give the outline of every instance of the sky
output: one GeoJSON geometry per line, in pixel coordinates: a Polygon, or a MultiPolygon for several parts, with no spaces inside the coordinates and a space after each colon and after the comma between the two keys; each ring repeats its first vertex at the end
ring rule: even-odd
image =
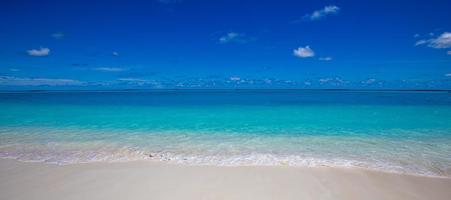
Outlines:
{"type": "Polygon", "coordinates": [[[92,1],[4,0],[0,4],[0,90],[61,89],[124,89],[219,88],[267,88],[336,89],[340,88],[359,89],[451,89],[451,1],[443,0],[373,0],[364,1],[358,0],[329,1],[315,0],[270,1],[264,0],[200,0],[92,1]]]}

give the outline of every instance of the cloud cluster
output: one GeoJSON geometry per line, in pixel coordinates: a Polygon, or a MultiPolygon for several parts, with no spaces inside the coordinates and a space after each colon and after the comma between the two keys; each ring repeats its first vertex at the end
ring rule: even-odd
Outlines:
{"type": "Polygon", "coordinates": [[[42,47],[39,49],[35,49],[27,50],[28,55],[33,56],[40,57],[44,56],[48,56],[50,52],[50,49],[48,48],[42,48],[42,47]]]}
{"type": "Polygon", "coordinates": [[[337,14],[340,10],[340,8],[334,5],[328,5],[330,6],[325,6],[324,8],[319,10],[315,10],[313,13],[305,15],[303,18],[311,21],[318,20],[323,18],[329,15],[333,14],[337,14]]]}
{"type": "Polygon", "coordinates": [[[284,88],[288,87],[293,88],[363,88],[367,87],[370,88],[386,86],[393,86],[402,88],[412,86],[421,86],[426,88],[431,87],[432,83],[449,87],[449,80],[451,73],[446,73],[444,79],[440,80],[417,79],[397,81],[390,81],[378,80],[374,78],[369,78],[361,80],[347,80],[336,76],[328,77],[319,77],[312,79],[290,80],[267,77],[255,78],[250,78],[234,76],[228,77],[210,77],[201,78],[197,77],[178,79],[163,78],[145,79],[130,77],[126,77],[108,81],[96,81],[92,82],[61,78],[38,78],[26,77],[0,76],[0,86],[78,86],[87,87],[92,86],[101,87],[131,88],[135,87],[156,88],[234,88],[238,87],[243,88],[267,88],[265,87],[284,88]]]}
{"type": "Polygon", "coordinates": [[[451,46],[451,32],[445,32],[436,38],[432,39],[431,38],[428,42],[428,46],[433,48],[437,48],[441,49],[446,48],[450,48],[451,46]]]}
{"type": "Polygon", "coordinates": [[[315,56],[315,54],[313,50],[308,46],[308,45],[304,47],[300,47],[298,48],[293,50],[293,54],[298,57],[302,58],[306,58],[315,56]]]}
{"type": "Polygon", "coordinates": [[[350,81],[344,80],[342,78],[338,77],[324,77],[326,78],[321,78],[317,81],[322,85],[324,85],[324,84],[336,86],[342,85],[350,83],[350,81]]]}
{"type": "Polygon", "coordinates": [[[85,82],[80,81],[71,79],[63,79],[41,78],[24,78],[8,76],[0,76],[0,85],[7,86],[80,86],[85,85],[85,82]]]}
{"type": "Polygon", "coordinates": [[[149,86],[152,88],[163,88],[163,85],[159,82],[155,80],[144,79],[132,78],[120,78],[116,80],[119,81],[120,84],[124,84],[138,86],[149,86]]]}
{"type": "MultiPolygon", "coordinates": [[[[451,48],[451,32],[445,32],[441,34],[438,37],[434,38],[418,40],[415,44],[415,46],[418,46],[425,45],[431,48],[440,49],[446,49],[451,48]]],[[[451,51],[447,51],[447,55],[451,55],[451,51]]]]}

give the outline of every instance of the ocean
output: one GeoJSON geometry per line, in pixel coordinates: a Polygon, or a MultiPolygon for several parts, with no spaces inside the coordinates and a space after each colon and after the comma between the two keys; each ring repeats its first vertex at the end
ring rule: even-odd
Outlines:
{"type": "Polygon", "coordinates": [[[447,91],[368,91],[334,90],[133,90],[129,91],[50,91],[0,92],[0,158],[10,158],[26,161],[35,161],[60,164],[95,162],[121,162],[137,160],[156,160],[172,163],[195,165],[244,166],[249,165],[327,167],[356,167],[389,172],[433,176],[451,176],[451,93],[447,91]]]}

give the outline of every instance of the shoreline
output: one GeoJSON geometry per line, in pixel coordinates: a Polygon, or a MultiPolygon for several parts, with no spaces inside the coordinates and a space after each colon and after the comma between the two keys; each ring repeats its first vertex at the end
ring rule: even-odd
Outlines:
{"type": "Polygon", "coordinates": [[[280,164],[242,164],[224,165],[220,165],[208,163],[199,163],[183,162],[187,160],[156,159],[154,158],[129,160],[97,161],[84,161],[72,163],[73,162],[65,163],[58,163],[50,162],[39,160],[24,160],[12,157],[0,157],[0,161],[5,160],[10,160],[19,162],[24,163],[33,163],[47,165],[63,166],[84,165],[92,165],[99,164],[104,165],[113,164],[136,163],[152,163],[156,164],[173,166],[200,167],[234,168],[260,167],[291,168],[311,168],[313,169],[318,168],[348,170],[358,170],[376,173],[382,173],[398,175],[402,175],[419,177],[451,179],[451,176],[430,174],[414,173],[399,171],[384,170],[379,168],[373,168],[361,166],[353,165],[302,165],[280,164]]]}
{"type": "Polygon", "coordinates": [[[65,165],[60,165],[38,162],[25,162],[9,159],[0,159],[0,199],[128,199],[258,199],[383,199],[448,199],[451,195],[451,177],[435,177],[411,175],[377,171],[355,168],[321,167],[265,166],[238,166],[234,167],[212,166],[198,166],[174,164],[157,161],[133,161],[109,163],[85,163],[65,165]]]}

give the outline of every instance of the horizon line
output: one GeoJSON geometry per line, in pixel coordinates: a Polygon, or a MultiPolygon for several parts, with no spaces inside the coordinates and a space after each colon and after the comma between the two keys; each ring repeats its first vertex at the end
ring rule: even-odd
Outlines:
{"type": "Polygon", "coordinates": [[[355,89],[345,88],[339,89],[329,88],[319,89],[291,88],[169,88],[165,89],[161,88],[156,88],[152,89],[53,89],[47,90],[43,89],[29,90],[0,90],[0,93],[21,93],[30,92],[30,93],[34,92],[38,93],[39,92],[130,92],[137,91],[137,92],[141,91],[145,92],[146,91],[241,91],[248,91],[252,90],[256,91],[260,90],[261,91],[270,91],[268,90],[275,91],[293,90],[306,91],[359,91],[378,92],[378,91],[382,92],[386,91],[387,92],[420,92],[451,92],[451,89],[355,89]]]}

